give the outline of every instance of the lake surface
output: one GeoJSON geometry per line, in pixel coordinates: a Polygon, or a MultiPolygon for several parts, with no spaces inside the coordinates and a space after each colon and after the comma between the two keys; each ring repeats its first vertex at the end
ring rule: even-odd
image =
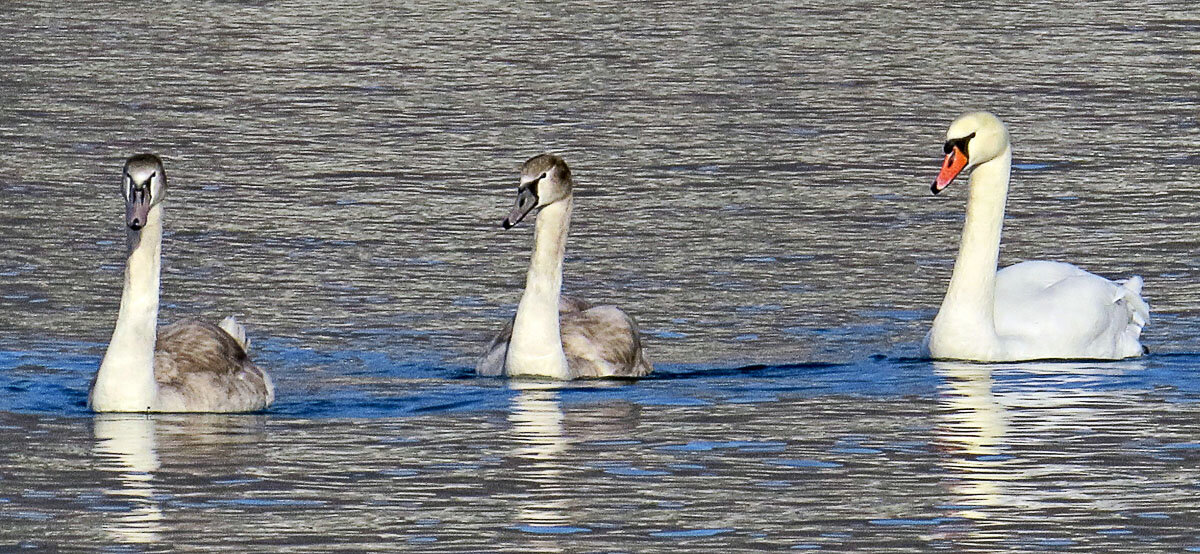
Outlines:
{"type": "Polygon", "coordinates": [[[1200,12],[1190,5],[1132,1],[1073,7],[1042,1],[1004,9],[869,2],[774,4],[592,2],[527,6],[496,2],[401,7],[389,3],[245,2],[106,4],[6,2],[0,44],[0,391],[0,548],[118,550],[702,551],[813,549],[837,551],[1200,551],[1200,258],[1197,254],[1200,150],[1200,12]],[[1119,363],[951,364],[920,360],[916,349],[945,292],[963,218],[965,183],[931,197],[946,127],[958,113],[979,107],[999,114],[1013,133],[1015,161],[1001,264],[1036,258],[1070,261],[1110,278],[1141,274],[1154,316],[1143,337],[1151,356],[1119,363]],[[86,391],[115,322],[125,260],[119,170],[125,157],[144,150],[161,154],[170,177],[161,320],[238,315],[250,329],[253,356],[278,384],[278,403],[257,415],[92,416],[86,409],[86,391]],[[473,359],[516,307],[528,258],[533,226],[499,229],[514,199],[518,163],[544,150],[565,156],[579,184],[564,281],[568,294],[621,305],[639,320],[656,374],[638,382],[561,384],[474,378],[473,359]]]}

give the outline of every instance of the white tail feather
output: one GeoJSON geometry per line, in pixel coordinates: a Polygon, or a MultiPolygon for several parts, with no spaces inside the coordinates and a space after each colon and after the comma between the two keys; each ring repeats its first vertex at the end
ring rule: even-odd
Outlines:
{"type": "Polygon", "coordinates": [[[1124,299],[1127,303],[1130,313],[1131,320],[1137,328],[1139,334],[1142,327],[1146,325],[1149,319],[1149,308],[1148,304],[1140,295],[1143,285],[1143,279],[1139,276],[1132,276],[1129,279],[1119,282],[1120,286],[1117,301],[1124,299]]]}
{"type": "Polygon", "coordinates": [[[234,316],[228,316],[219,323],[219,327],[222,329],[238,342],[244,351],[249,352],[250,342],[247,336],[245,328],[238,322],[234,316]]]}
{"type": "Polygon", "coordinates": [[[1140,276],[1132,276],[1130,278],[1120,282],[1121,286],[1131,291],[1136,294],[1140,295],[1144,281],[1140,276]]]}

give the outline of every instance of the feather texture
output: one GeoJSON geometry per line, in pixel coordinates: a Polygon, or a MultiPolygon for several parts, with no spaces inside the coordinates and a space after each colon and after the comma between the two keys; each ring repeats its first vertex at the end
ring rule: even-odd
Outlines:
{"type": "Polygon", "coordinates": [[[1149,318],[1149,306],[1140,295],[1143,280],[1135,276],[1123,281],[1112,281],[1065,262],[1027,261],[996,271],[1010,175],[1012,153],[1007,129],[994,115],[977,111],[957,118],[947,133],[946,160],[932,190],[937,194],[962,171],[971,168],[967,212],[958,255],[943,303],[923,344],[924,352],[933,358],[981,361],[1015,361],[1045,359],[1118,359],[1140,356],[1145,352],[1139,337],[1149,318]]]}
{"type": "Polygon", "coordinates": [[[526,278],[526,286],[515,315],[489,344],[476,366],[477,374],[487,376],[527,376],[563,379],[643,376],[654,370],[643,350],[637,325],[631,317],[615,306],[591,306],[587,302],[561,295],[563,262],[573,203],[574,184],[570,170],[561,158],[546,153],[526,161],[522,168],[516,205],[504,222],[506,229],[518,223],[535,209],[540,209],[536,221],[533,252],[526,278]]]}

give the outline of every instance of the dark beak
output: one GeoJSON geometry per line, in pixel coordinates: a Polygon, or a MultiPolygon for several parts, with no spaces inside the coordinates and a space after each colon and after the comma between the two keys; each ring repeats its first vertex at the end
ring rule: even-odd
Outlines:
{"type": "Polygon", "coordinates": [[[131,230],[139,230],[147,224],[148,216],[151,205],[151,200],[149,192],[149,186],[139,188],[132,188],[126,203],[126,223],[131,230]]]}
{"type": "Polygon", "coordinates": [[[524,219],[538,205],[538,195],[529,187],[523,186],[519,188],[515,206],[508,216],[503,220],[502,225],[504,229],[508,229],[514,226],[524,219]]]}

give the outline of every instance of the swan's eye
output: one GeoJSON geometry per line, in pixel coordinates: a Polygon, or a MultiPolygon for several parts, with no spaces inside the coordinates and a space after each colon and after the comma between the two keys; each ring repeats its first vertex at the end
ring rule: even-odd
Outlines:
{"type": "Polygon", "coordinates": [[[522,184],[519,188],[529,189],[534,196],[538,196],[538,185],[540,181],[546,177],[547,173],[543,173],[535,179],[526,183],[522,184]]]}
{"type": "Polygon", "coordinates": [[[150,174],[145,180],[142,185],[144,191],[147,199],[151,197],[152,185],[153,180],[157,173],[155,172],[150,174]]]}
{"type": "Polygon", "coordinates": [[[944,145],[944,153],[948,155],[951,154],[956,147],[964,156],[968,156],[968,144],[971,139],[976,136],[974,132],[969,135],[959,138],[946,141],[944,145]]]}

